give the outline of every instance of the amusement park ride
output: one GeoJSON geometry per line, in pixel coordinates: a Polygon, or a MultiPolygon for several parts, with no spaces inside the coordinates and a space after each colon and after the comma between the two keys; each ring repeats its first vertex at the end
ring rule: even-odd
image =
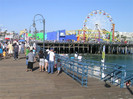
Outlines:
{"type": "Polygon", "coordinates": [[[110,15],[104,11],[100,10],[95,10],[88,14],[84,21],[82,30],[79,30],[78,36],[79,36],[80,38],[81,36],[83,41],[92,40],[99,42],[102,41],[109,41],[111,42],[115,40],[114,33],[115,28],[115,24],[113,22],[111,15],[110,15]]]}

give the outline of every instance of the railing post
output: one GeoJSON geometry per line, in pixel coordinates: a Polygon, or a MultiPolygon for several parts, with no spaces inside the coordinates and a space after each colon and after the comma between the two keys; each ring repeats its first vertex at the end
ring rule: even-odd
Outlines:
{"type": "Polygon", "coordinates": [[[101,81],[103,78],[103,62],[100,67],[101,77],[101,81]]]}
{"type": "Polygon", "coordinates": [[[131,80],[131,87],[133,84],[133,80],[131,80]]]}
{"type": "Polygon", "coordinates": [[[94,64],[95,63],[91,63],[91,75],[93,78],[94,72],[94,66],[93,68],[94,64]]]}
{"type": "Polygon", "coordinates": [[[77,66],[78,64],[77,69],[77,76],[78,78],[79,70],[79,66],[78,68],[79,64],[77,61],[77,66]]]}
{"type": "Polygon", "coordinates": [[[65,66],[64,64],[66,74],[68,75],[67,68],[67,61],[69,64],[69,59],[65,61],[65,66]]]}
{"type": "Polygon", "coordinates": [[[120,84],[120,88],[123,88],[124,86],[124,81],[126,76],[125,73],[126,75],[126,70],[125,70],[126,68],[125,64],[122,69],[121,80],[120,84]]]}
{"type": "Polygon", "coordinates": [[[74,60],[72,60],[72,66],[73,70],[72,68],[73,72],[72,70],[73,74],[73,81],[74,79],[74,60]]]}
{"type": "Polygon", "coordinates": [[[115,63],[114,70],[112,81],[112,84],[115,84],[115,80],[116,74],[117,67],[116,69],[116,65],[115,63]]]}
{"type": "Polygon", "coordinates": [[[84,83],[84,65],[83,63],[82,72],[82,87],[84,83]]]}
{"type": "Polygon", "coordinates": [[[88,65],[86,63],[82,66],[84,66],[84,77],[82,78],[86,78],[84,80],[85,87],[87,87],[88,79],[88,65]],[[86,68],[86,66],[87,66],[87,67],[86,68]]]}
{"type": "Polygon", "coordinates": [[[106,68],[105,63],[105,59],[104,59],[102,60],[101,61],[101,65],[100,69],[101,73],[101,81],[105,76],[104,71],[106,68]]]}

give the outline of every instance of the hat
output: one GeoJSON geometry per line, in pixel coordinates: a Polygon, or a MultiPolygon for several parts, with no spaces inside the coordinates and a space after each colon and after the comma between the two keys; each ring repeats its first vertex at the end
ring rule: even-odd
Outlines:
{"type": "Polygon", "coordinates": [[[48,52],[50,50],[48,49],[45,51],[48,52]]]}
{"type": "Polygon", "coordinates": [[[55,50],[52,48],[50,48],[50,50],[55,50]]]}

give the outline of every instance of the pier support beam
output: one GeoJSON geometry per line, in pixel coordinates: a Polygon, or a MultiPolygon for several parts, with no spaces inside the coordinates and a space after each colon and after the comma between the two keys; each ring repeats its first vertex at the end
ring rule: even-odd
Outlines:
{"type": "Polygon", "coordinates": [[[91,45],[91,49],[90,53],[92,54],[92,46],[94,45],[91,45]]]}
{"type": "Polygon", "coordinates": [[[110,54],[110,46],[108,46],[108,54],[110,54]]]}
{"type": "Polygon", "coordinates": [[[125,46],[125,54],[127,54],[127,46],[125,46]]]}

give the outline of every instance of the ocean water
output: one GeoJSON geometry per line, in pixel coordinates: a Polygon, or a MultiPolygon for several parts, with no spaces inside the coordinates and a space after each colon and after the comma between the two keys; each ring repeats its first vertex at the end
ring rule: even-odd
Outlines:
{"type": "MultiPolygon", "coordinates": [[[[105,62],[110,63],[114,63],[122,65],[126,65],[127,70],[133,70],[133,55],[117,55],[111,54],[113,55],[106,54],[105,57],[105,62]]],[[[96,54],[85,54],[81,56],[84,58],[90,60],[101,61],[102,59],[102,55],[96,54]]]]}
{"type": "MultiPolygon", "coordinates": [[[[123,55],[125,54],[121,55],[111,54],[106,54],[105,57],[105,62],[108,63],[113,63],[121,65],[125,65],[127,70],[133,71],[133,55],[123,55]]],[[[100,54],[80,54],[82,57],[88,60],[101,61],[102,59],[102,55],[100,54]]],[[[74,54],[69,55],[72,57],[74,57],[74,54]]]]}

